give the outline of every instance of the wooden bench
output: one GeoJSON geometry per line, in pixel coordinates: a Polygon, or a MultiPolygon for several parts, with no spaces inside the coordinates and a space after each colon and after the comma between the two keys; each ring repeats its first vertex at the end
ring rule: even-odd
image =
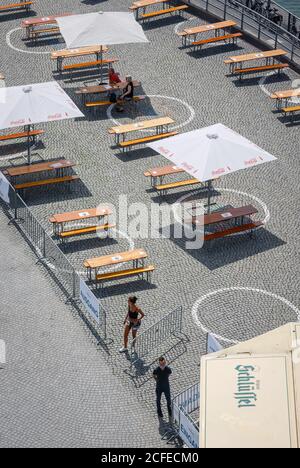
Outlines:
{"type": "Polygon", "coordinates": [[[177,13],[178,12],[180,14],[185,10],[189,8],[187,5],[181,5],[179,6],[170,8],[142,14],[141,17],[144,20],[149,19],[167,14],[177,13]]]}
{"type": "Polygon", "coordinates": [[[23,1],[25,2],[13,3],[15,4],[1,5],[0,8],[0,12],[3,11],[16,9],[20,8],[21,9],[26,9],[26,11],[29,11],[34,2],[32,1],[23,1]]]}
{"type": "Polygon", "coordinates": [[[197,41],[191,43],[191,47],[192,45],[195,49],[198,47],[202,48],[202,46],[207,44],[219,42],[229,40],[229,44],[230,42],[230,40],[233,39],[233,43],[236,43],[238,38],[242,37],[242,33],[234,33],[225,35],[222,36],[214,37],[197,41]]]}
{"type": "Polygon", "coordinates": [[[60,29],[57,27],[51,27],[53,28],[38,29],[32,30],[30,33],[30,38],[32,38],[36,40],[39,35],[47,35],[47,34],[51,35],[55,35],[60,34],[60,29]]]}
{"type": "Polygon", "coordinates": [[[252,234],[254,230],[264,225],[265,224],[261,221],[257,221],[255,222],[249,223],[231,227],[222,231],[217,231],[213,233],[209,233],[204,235],[204,241],[208,241],[226,237],[231,235],[248,231],[252,234]]]}
{"type": "Polygon", "coordinates": [[[98,231],[107,231],[116,227],[116,225],[107,223],[103,225],[98,225],[79,228],[71,230],[65,231],[59,233],[58,236],[62,241],[64,241],[69,238],[86,234],[96,233],[98,231]]]}
{"type": "Polygon", "coordinates": [[[300,106],[289,106],[291,107],[286,107],[281,109],[282,114],[285,116],[291,116],[291,120],[293,123],[295,115],[298,112],[300,112],[300,106]]]}
{"type": "MultiPolygon", "coordinates": [[[[109,106],[113,104],[117,104],[118,103],[114,103],[108,100],[104,101],[100,101],[90,102],[86,102],[85,105],[88,108],[95,108],[105,106],[109,106]]],[[[145,99],[145,96],[134,96],[132,100],[133,101],[126,101],[127,103],[134,102],[139,102],[145,99]]]]}
{"type": "Polygon", "coordinates": [[[99,66],[100,67],[104,65],[110,65],[115,63],[119,60],[117,59],[114,58],[110,59],[98,60],[94,61],[77,63],[75,64],[71,64],[63,66],[63,71],[78,70],[76,69],[87,68],[91,68],[99,66]]]}
{"type": "Polygon", "coordinates": [[[72,176],[67,176],[56,178],[50,178],[45,180],[41,180],[29,182],[22,183],[14,185],[14,187],[17,191],[20,190],[26,190],[24,189],[39,187],[49,185],[57,184],[65,182],[72,183],[70,182],[76,181],[80,179],[79,176],[75,175],[70,175],[72,176]]]}
{"type": "Polygon", "coordinates": [[[196,185],[199,184],[203,185],[202,184],[198,179],[192,178],[194,179],[189,179],[176,182],[158,185],[154,185],[154,189],[159,192],[163,195],[167,195],[168,190],[179,188],[196,185]]]}
{"type": "Polygon", "coordinates": [[[118,146],[123,149],[123,151],[130,147],[140,145],[154,141],[167,138],[178,134],[178,132],[174,131],[173,132],[161,133],[162,134],[153,135],[133,140],[124,141],[119,143],[118,146]]]}
{"type": "Polygon", "coordinates": [[[110,272],[102,274],[97,274],[96,276],[96,280],[97,284],[100,283],[100,284],[105,281],[115,280],[133,276],[141,276],[143,279],[145,273],[146,275],[148,283],[151,279],[151,274],[155,269],[154,265],[149,265],[149,266],[130,269],[126,270],[122,270],[114,272],[110,272]]]}
{"type": "Polygon", "coordinates": [[[234,69],[233,74],[239,75],[241,80],[244,74],[258,73],[261,72],[267,71],[278,70],[278,74],[279,73],[284,69],[289,68],[289,65],[284,63],[285,64],[281,63],[277,64],[267,65],[264,66],[247,68],[243,69],[234,69]]]}
{"type": "Polygon", "coordinates": [[[0,136],[0,141],[7,141],[17,139],[30,138],[35,142],[38,136],[44,134],[44,130],[32,130],[28,132],[21,132],[13,134],[3,135],[5,136],[0,136]]]}

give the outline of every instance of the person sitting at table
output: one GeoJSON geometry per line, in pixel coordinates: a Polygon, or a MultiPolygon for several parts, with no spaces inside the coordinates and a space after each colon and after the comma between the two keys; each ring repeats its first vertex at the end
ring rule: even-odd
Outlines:
{"type": "Polygon", "coordinates": [[[109,71],[109,84],[112,85],[120,83],[121,81],[119,74],[113,69],[115,68],[111,68],[109,71]]]}
{"type": "Polygon", "coordinates": [[[127,101],[132,101],[134,96],[134,87],[133,83],[132,78],[130,75],[126,76],[126,85],[122,94],[118,99],[116,107],[116,111],[120,112],[124,111],[124,103],[127,101]]]}

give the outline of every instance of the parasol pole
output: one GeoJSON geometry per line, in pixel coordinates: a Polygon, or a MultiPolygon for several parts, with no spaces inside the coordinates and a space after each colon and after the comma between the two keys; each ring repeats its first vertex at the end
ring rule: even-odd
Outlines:
{"type": "Polygon", "coordinates": [[[208,183],[208,198],[207,209],[207,213],[210,214],[211,212],[211,203],[212,191],[211,193],[212,185],[212,180],[209,180],[208,183]]]}
{"type": "Polygon", "coordinates": [[[100,63],[101,61],[100,68],[100,80],[102,85],[103,81],[103,47],[101,44],[100,49],[100,63]]]}

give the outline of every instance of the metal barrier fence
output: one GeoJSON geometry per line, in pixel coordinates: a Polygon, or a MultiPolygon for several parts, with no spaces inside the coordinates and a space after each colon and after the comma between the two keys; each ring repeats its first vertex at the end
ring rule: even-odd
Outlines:
{"type": "Polygon", "coordinates": [[[180,306],[165,316],[134,339],[131,344],[131,366],[137,361],[145,357],[158,347],[168,339],[173,336],[176,336],[176,333],[182,333],[183,323],[183,308],[180,306]]]}
{"type": "MultiPolygon", "coordinates": [[[[283,28],[295,35],[299,34],[298,28],[300,25],[300,18],[295,14],[291,12],[276,2],[272,0],[231,0],[230,4],[234,4],[238,8],[245,6],[259,13],[263,16],[268,16],[272,21],[272,14],[277,16],[277,22],[278,20],[278,16],[282,17],[282,22],[279,23],[283,28]],[[274,12],[277,10],[277,13],[274,12]]],[[[276,20],[276,16],[274,19],[276,20]]]]}
{"type": "MultiPolygon", "coordinates": [[[[176,432],[172,434],[168,441],[169,442],[179,436],[185,445],[190,448],[199,448],[199,428],[195,421],[188,414],[183,407],[177,407],[176,412],[177,410],[178,416],[178,424],[176,424],[176,432]]],[[[177,406],[175,404],[173,408],[177,406]]]]}
{"type": "Polygon", "coordinates": [[[199,428],[197,424],[190,415],[192,413],[200,409],[200,384],[196,383],[174,397],[172,401],[172,415],[173,427],[164,434],[163,439],[168,440],[169,443],[179,437],[188,448],[199,448],[199,428]]]}
{"type": "Polygon", "coordinates": [[[236,8],[235,1],[231,0],[182,0],[187,4],[223,20],[234,20],[240,30],[244,31],[256,39],[266,44],[271,48],[275,48],[279,47],[284,48],[287,52],[287,58],[296,65],[300,67],[300,40],[286,30],[265,17],[241,4],[241,8],[236,8]]]}
{"type": "Polygon", "coordinates": [[[179,424],[179,415],[176,410],[176,408],[182,408],[189,414],[199,409],[200,403],[200,384],[196,383],[177,395],[173,399],[173,421],[175,424],[179,424]]]}
{"type": "Polygon", "coordinates": [[[44,265],[62,288],[68,299],[74,303],[89,326],[101,339],[106,339],[106,312],[100,305],[98,300],[90,290],[90,294],[93,302],[99,304],[99,313],[96,321],[95,316],[92,314],[86,304],[80,302],[81,288],[80,277],[65,255],[54,241],[48,234],[33,214],[22,198],[17,193],[7,179],[1,173],[0,186],[0,202],[3,210],[11,220],[10,222],[14,222],[32,247],[38,257],[38,261],[44,265]]]}

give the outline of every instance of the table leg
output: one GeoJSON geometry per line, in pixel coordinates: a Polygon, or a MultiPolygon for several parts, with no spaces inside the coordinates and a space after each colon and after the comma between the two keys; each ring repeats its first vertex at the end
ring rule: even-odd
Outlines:
{"type": "Polygon", "coordinates": [[[62,72],[63,58],[57,58],[57,70],[60,74],[62,72]]]}
{"type": "Polygon", "coordinates": [[[87,277],[89,281],[92,281],[92,269],[89,267],[87,267],[87,277]]]}

